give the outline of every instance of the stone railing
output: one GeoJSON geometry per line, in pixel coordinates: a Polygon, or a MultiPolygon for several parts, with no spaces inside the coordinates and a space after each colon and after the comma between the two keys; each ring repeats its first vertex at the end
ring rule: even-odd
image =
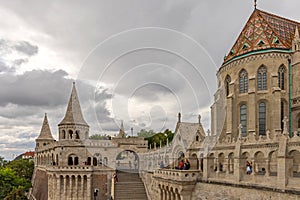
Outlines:
{"type": "Polygon", "coordinates": [[[153,176],[157,178],[161,178],[161,179],[178,181],[183,182],[191,182],[195,181],[195,183],[200,176],[201,176],[201,172],[198,170],[183,170],[165,169],[158,169],[160,170],[155,170],[153,176]]]}
{"type": "Polygon", "coordinates": [[[48,168],[54,170],[67,171],[80,171],[85,170],[89,171],[93,170],[93,166],[52,166],[48,168]]]}

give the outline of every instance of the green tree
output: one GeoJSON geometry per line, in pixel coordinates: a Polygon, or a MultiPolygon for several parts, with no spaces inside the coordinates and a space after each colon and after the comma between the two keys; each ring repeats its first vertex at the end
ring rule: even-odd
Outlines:
{"type": "Polygon", "coordinates": [[[23,199],[27,197],[25,197],[25,193],[31,186],[31,185],[30,181],[18,176],[16,172],[12,169],[8,167],[2,167],[4,168],[0,168],[0,199],[23,199]]]}
{"type": "Polygon", "coordinates": [[[157,148],[158,147],[160,146],[160,142],[164,147],[167,143],[168,140],[169,144],[172,140],[174,135],[169,129],[166,129],[164,132],[156,133],[152,130],[146,131],[148,130],[143,129],[142,128],[138,134],[139,138],[140,137],[146,138],[144,139],[148,141],[148,146],[152,148],[154,148],[154,144],[157,148]]]}
{"type": "Polygon", "coordinates": [[[4,159],[4,157],[0,156],[0,167],[2,167],[6,165],[7,164],[7,160],[4,159]]]}
{"type": "Polygon", "coordinates": [[[10,168],[15,171],[18,176],[27,180],[31,181],[31,179],[33,174],[34,166],[34,162],[32,160],[26,159],[17,159],[19,160],[14,160],[9,162],[6,166],[10,168]]]}
{"type": "Polygon", "coordinates": [[[89,139],[94,140],[111,140],[111,136],[106,134],[103,135],[99,134],[94,134],[96,135],[91,135],[89,138],[89,139]]]}
{"type": "Polygon", "coordinates": [[[144,129],[141,129],[137,134],[138,137],[147,138],[151,137],[156,134],[153,130],[150,130],[148,131],[144,129]]]}

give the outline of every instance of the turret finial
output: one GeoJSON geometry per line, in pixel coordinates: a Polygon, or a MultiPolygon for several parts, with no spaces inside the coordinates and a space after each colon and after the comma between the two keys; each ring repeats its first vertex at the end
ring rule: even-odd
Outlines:
{"type": "Polygon", "coordinates": [[[256,10],[257,6],[257,0],[254,0],[254,7],[256,10]]]}

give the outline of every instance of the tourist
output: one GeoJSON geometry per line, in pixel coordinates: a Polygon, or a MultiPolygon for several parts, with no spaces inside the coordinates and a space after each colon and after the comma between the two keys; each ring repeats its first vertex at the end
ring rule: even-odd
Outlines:
{"type": "Polygon", "coordinates": [[[184,164],[183,160],[180,160],[180,161],[177,168],[176,169],[182,170],[184,166],[184,164]]]}
{"type": "Polygon", "coordinates": [[[188,160],[189,159],[185,159],[184,165],[183,169],[185,170],[189,170],[190,168],[190,164],[188,160]]]}
{"type": "Polygon", "coordinates": [[[246,161],[246,172],[249,176],[250,175],[252,171],[250,162],[248,161],[246,161]]]}

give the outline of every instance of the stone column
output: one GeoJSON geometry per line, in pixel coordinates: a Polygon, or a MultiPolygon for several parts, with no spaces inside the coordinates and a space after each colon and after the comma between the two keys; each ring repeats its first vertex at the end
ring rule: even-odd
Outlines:
{"type": "MultiPolygon", "coordinates": [[[[229,174],[230,172],[230,158],[226,158],[227,162],[226,163],[226,174],[229,174]]],[[[225,170],[225,167],[224,168],[225,170]]]]}
{"type": "Polygon", "coordinates": [[[211,159],[207,157],[203,157],[203,178],[206,182],[208,180],[209,174],[209,165],[208,167],[209,159],[211,159]]]}
{"type": "Polygon", "coordinates": [[[90,200],[92,196],[92,180],[91,175],[88,175],[87,178],[87,193],[86,191],[87,195],[87,199],[90,200]]]}
{"type": "Polygon", "coordinates": [[[66,175],[63,176],[64,184],[64,188],[63,197],[64,195],[66,200],[68,198],[67,193],[68,195],[67,191],[67,187],[66,189],[67,185],[67,182],[66,175]]]}
{"type": "Polygon", "coordinates": [[[82,199],[85,199],[85,195],[84,186],[85,188],[84,183],[84,175],[81,175],[81,195],[82,199]]]}
{"type": "Polygon", "coordinates": [[[248,125],[247,123],[248,134],[254,134],[256,131],[256,109],[257,111],[256,104],[256,98],[255,94],[256,86],[256,81],[255,76],[251,76],[253,77],[249,77],[248,102],[248,113],[247,117],[248,125]]]}
{"type": "Polygon", "coordinates": [[[78,177],[76,174],[75,179],[75,190],[74,195],[75,199],[78,199],[79,196],[78,195],[79,192],[78,187],[78,177]]]}
{"type": "Polygon", "coordinates": [[[58,176],[56,183],[56,191],[55,189],[56,193],[56,199],[58,200],[62,199],[60,197],[61,189],[60,184],[61,186],[60,180],[60,176],[58,176]]]}
{"type": "Polygon", "coordinates": [[[256,165],[255,160],[253,157],[251,161],[252,163],[252,171],[251,175],[255,175],[256,173],[256,165]]]}
{"type": "Polygon", "coordinates": [[[227,97],[226,102],[226,123],[227,121],[226,126],[226,135],[231,134],[232,134],[232,122],[233,124],[232,116],[232,112],[233,96],[231,95],[227,97]]]}
{"type": "Polygon", "coordinates": [[[265,171],[266,169],[265,176],[270,176],[270,160],[268,159],[266,159],[266,167],[265,171]]]}
{"type": "MultiPolygon", "coordinates": [[[[272,123],[270,128],[274,130],[275,130],[275,134],[281,134],[281,113],[280,115],[281,107],[281,91],[279,87],[278,86],[278,74],[276,73],[277,74],[272,74],[272,75],[273,99],[272,97],[273,102],[269,102],[271,103],[267,104],[273,107],[270,107],[271,113],[269,122],[270,121],[272,123]]],[[[267,126],[268,128],[268,123],[267,126]]]]}
{"type": "Polygon", "coordinates": [[[235,177],[237,182],[240,182],[241,180],[241,173],[242,169],[240,168],[244,165],[241,165],[241,160],[243,160],[238,157],[235,157],[234,160],[234,171],[235,177]]]}

